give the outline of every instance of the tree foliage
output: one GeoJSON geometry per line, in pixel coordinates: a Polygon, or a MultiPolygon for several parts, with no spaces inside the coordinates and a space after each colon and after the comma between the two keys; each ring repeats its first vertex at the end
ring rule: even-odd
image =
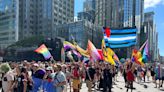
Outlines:
{"type": "Polygon", "coordinates": [[[27,38],[26,38],[22,40],[18,41],[15,43],[9,46],[8,48],[17,47],[28,47],[37,46],[44,41],[44,37],[42,36],[32,36],[27,38]]]}

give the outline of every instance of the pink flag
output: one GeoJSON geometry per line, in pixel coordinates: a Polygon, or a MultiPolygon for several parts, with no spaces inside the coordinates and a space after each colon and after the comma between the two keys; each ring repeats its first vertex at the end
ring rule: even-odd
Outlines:
{"type": "Polygon", "coordinates": [[[88,40],[88,47],[87,47],[90,57],[90,59],[96,61],[96,60],[100,60],[101,58],[101,57],[96,48],[90,40],[88,40]]]}

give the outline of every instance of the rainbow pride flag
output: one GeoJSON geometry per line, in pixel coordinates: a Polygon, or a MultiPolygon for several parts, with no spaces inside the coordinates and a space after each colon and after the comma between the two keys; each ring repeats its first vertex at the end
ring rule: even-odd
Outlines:
{"type": "Polygon", "coordinates": [[[48,49],[45,45],[46,44],[42,44],[40,47],[35,50],[35,52],[36,52],[43,55],[46,60],[50,58],[51,58],[52,55],[51,54],[48,49]]]}
{"type": "Polygon", "coordinates": [[[148,60],[149,55],[148,50],[148,42],[147,42],[145,47],[143,51],[143,55],[142,58],[144,63],[146,63],[148,60]]]}
{"type": "Polygon", "coordinates": [[[143,61],[147,61],[148,53],[148,40],[146,40],[144,44],[143,44],[139,50],[133,49],[132,56],[132,61],[133,61],[142,66],[144,66],[144,64],[145,62],[143,61]],[[144,51],[143,52],[143,53],[140,52],[144,51]],[[143,51],[143,49],[144,49],[144,50],[143,51]]]}
{"type": "Polygon", "coordinates": [[[135,49],[133,49],[132,54],[132,62],[134,62],[138,64],[139,65],[143,66],[144,64],[142,61],[142,56],[141,52],[135,49]]]}

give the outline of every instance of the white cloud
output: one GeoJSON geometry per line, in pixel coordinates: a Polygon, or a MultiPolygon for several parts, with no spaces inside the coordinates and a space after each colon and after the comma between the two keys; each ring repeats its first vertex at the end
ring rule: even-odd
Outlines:
{"type": "Polygon", "coordinates": [[[144,0],[144,8],[146,9],[147,8],[154,7],[159,4],[162,3],[164,3],[164,0],[144,0]]]}

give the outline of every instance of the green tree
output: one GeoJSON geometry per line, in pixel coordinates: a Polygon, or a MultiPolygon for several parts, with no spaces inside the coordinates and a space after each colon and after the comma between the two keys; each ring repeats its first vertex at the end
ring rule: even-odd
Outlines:
{"type": "Polygon", "coordinates": [[[40,35],[41,36],[32,36],[19,41],[18,41],[15,43],[9,46],[8,48],[19,47],[28,47],[37,46],[42,42],[44,41],[44,37],[40,35]]]}

